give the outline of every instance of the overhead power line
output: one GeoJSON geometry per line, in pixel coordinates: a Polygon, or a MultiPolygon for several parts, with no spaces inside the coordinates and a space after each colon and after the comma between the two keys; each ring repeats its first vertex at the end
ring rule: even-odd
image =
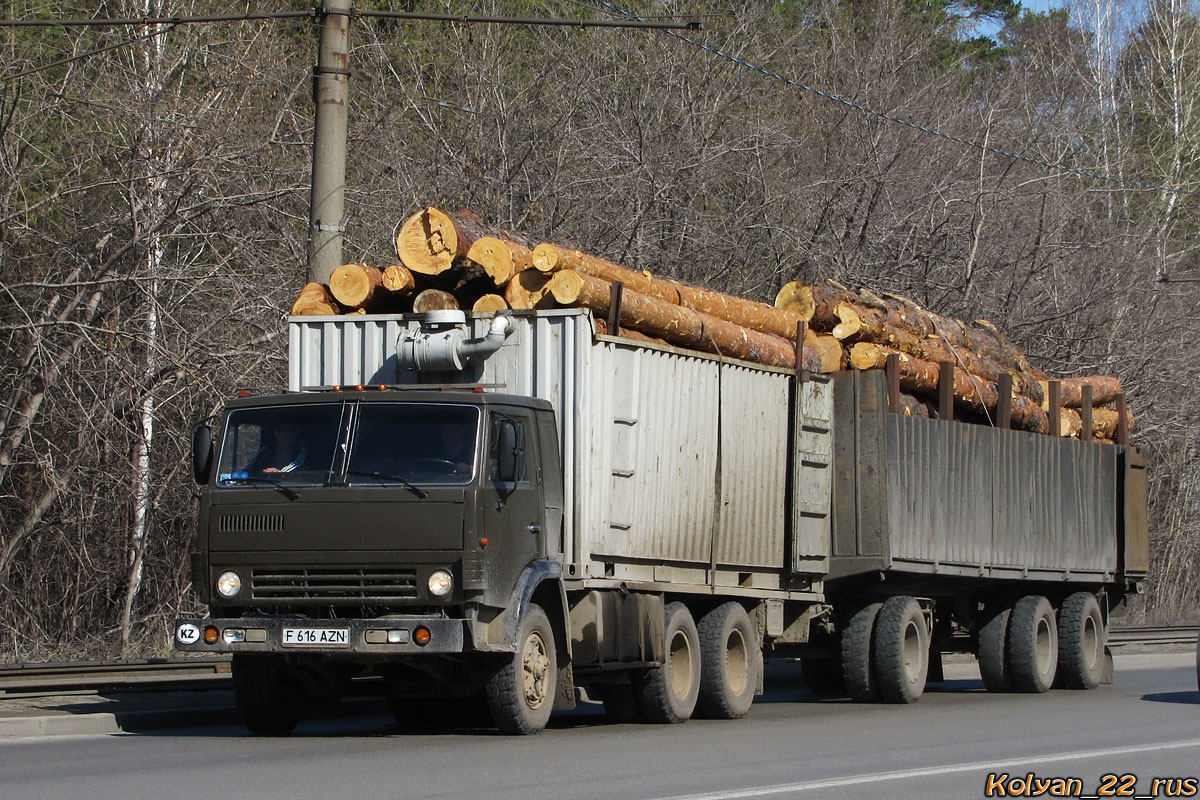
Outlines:
{"type": "Polygon", "coordinates": [[[314,8],[300,11],[266,12],[251,12],[229,15],[61,19],[0,19],[0,28],[31,27],[75,27],[169,25],[313,18],[339,14],[362,18],[380,18],[472,24],[503,24],[536,26],[594,28],[628,28],[673,31],[702,29],[698,21],[671,22],[651,20],[629,16],[625,19],[587,19],[481,16],[465,14],[445,14],[355,9],[351,8],[326,10],[314,8]]]}
{"type": "MultiPolygon", "coordinates": [[[[1147,190],[1164,192],[1196,197],[1200,197],[1200,191],[1155,184],[1139,180],[1115,176],[1052,162],[985,144],[954,135],[913,121],[871,108],[849,99],[800,82],[756,64],[723,51],[705,43],[668,29],[666,34],[707,52],[728,62],[780,81],[788,85],[863,113],[982,152],[1041,167],[1050,170],[1056,170],[1095,180],[1125,185],[1147,190]]],[[[591,0],[598,6],[631,19],[641,19],[630,12],[604,0],[591,0]]]]}

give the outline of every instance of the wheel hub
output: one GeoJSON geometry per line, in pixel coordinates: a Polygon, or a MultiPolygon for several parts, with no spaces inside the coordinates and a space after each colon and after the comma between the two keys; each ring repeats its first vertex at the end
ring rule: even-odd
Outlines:
{"type": "Polygon", "coordinates": [[[523,649],[522,658],[523,687],[526,704],[532,709],[537,709],[546,701],[550,668],[550,659],[545,642],[539,633],[534,632],[528,638],[523,649]]]}

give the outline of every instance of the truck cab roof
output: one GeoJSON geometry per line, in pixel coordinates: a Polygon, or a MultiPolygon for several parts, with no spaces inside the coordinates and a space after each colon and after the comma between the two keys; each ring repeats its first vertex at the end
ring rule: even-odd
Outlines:
{"type": "Polygon", "coordinates": [[[484,390],[471,386],[448,388],[431,388],[420,386],[403,386],[380,389],[325,390],[235,397],[226,402],[227,409],[340,401],[375,402],[397,402],[457,404],[477,406],[500,405],[523,407],[538,410],[552,410],[552,405],[547,400],[484,390]]]}

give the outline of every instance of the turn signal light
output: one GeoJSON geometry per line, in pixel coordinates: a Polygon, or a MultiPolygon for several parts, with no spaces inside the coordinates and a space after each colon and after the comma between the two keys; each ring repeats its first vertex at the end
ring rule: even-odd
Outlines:
{"type": "Polygon", "coordinates": [[[413,641],[420,646],[425,646],[431,641],[431,633],[429,629],[423,626],[420,626],[415,629],[412,635],[413,641]]]}
{"type": "Polygon", "coordinates": [[[217,643],[219,636],[219,629],[213,626],[207,626],[203,632],[203,639],[206,644],[212,645],[217,643]]]}
{"type": "Polygon", "coordinates": [[[485,548],[488,546],[489,540],[487,537],[481,537],[479,540],[480,547],[485,548]]]}

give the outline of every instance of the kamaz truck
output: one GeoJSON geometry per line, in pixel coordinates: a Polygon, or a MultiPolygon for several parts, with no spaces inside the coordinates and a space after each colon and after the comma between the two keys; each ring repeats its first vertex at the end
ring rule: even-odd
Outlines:
{"type": "Polygon", "coordinates": [[[858,701],[913,702],[940,672],[944,652],[974,653],[988,690],[1034,692],[1095,687],[1112,670],[1105,644],[1108,621],[1144,578],[1148,565],[1146,464],[1137,449],[889,413],[883,373],[850,371],[821,377],[597,333],[589,311],[563,310],[468,316],[459,312],[290,318],[288,392],[230,400],[215,425],[195,429],[192,466],[201,489],[192,582],[210,615],[177,620],[174,647],[187,652],[231,654],[236,700],[247,727],[264,735],[289,732],[312,704],[361,693],[382,695],[402,721],[447,716],[477,702],[504,733],[536,734],[555,710],[598,701],[618,720],[678,724],[695,715],[731,719],[745,715],[762,689],[764,658],[799,659],[812,689],[843,692],[858,701]]]}

